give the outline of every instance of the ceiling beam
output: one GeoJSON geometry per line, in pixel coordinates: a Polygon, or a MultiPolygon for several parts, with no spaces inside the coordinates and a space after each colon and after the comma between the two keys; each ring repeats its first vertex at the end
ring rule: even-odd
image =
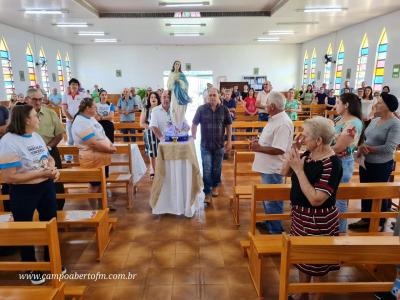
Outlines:
{"type": "Polygon", "coordinates": [[[98,17],[99,17],[99,13],[97,9],[91,4],[86,0],[73,0],[73,2],[74,2],[82,7],[91,13],[98,17]]]}
{"type": "MultiPolygon", "coordinates": [[[[174,18],[174,12],[99,12],[99,17],[102,18],[174,18]]],[[[220,12],[206,11],[200,12],[201,17],[214,17],[212,18],[221,17],[271,17],[271,11],[267,10],[265,11],[238,11],[228,12],[230,11],[220,12]]]]}

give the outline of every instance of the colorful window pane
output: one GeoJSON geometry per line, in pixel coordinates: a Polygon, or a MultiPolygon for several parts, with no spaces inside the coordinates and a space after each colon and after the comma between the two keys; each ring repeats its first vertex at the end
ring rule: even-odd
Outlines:
{"type": "Polygon", "coordinates": [[[316,66],[316,49],[314,48],[312,53],[311,60],[311,66],[310,79],[310,83],[315,80],[316,66]]]}
{"type": "Polygon", "coordinates": [[[366,70],[367,66],[367,62],[369,49],[367,34],[365,33],[362,40],[359,52],[357,67],[356,78],[355,84],[355,88],[357,88],[361,87],[362,83],[365,79],[366,70]]]}
{"type": "Polygon", "coordinates": [[[68,82],[72,77],[71,72],[71,70],[70,61],[68,53],[67,52],[65,59],[65,64],[66,78],[68,82]]]}
{"type": "Polygon", "coordinates": [[[11,95],[14,93],[15,89],[13,77],[13,74],[11,62],[9,51],[5,40],[4,38],[1,38],[0,43],[0,58],[2,67],[3,75],[4,86],[7,100],[11,100],[11,95]]]}
{"type": "Polygon", "coordinates": [[[384,78],[384,71],[387,53],[388,47],[388,42],[386,29],[384,28],[381,34],[377,47],[376,60],[373,81],[373,89],[376,90],[381,91],[383,86],[384,78]]]}
{"type": "Polygon", "coordinates": [[[42,87],[47,94],[49,94],[49,83],[48,70],[46,57],[44,51],[42,47],[40,50],[39,56],[41,68],[41,75],[42,83],[42,87]]]}
{"type": "MultiPolygon", "coordinates": [[[[324,83],[328,84],[327,85],[327,88],[329,88],[330,79],[331,75],[332,62],[331,61],[325,64],[324,73],[324,83]]],[[[332,57],[333,52],[332,48],[332,44],[330,43],[328,47],[327,52],[326,54],[331,57],[332,57]]]]}
{"type": "Polygon", "coordinates": [[[308,54],[307,49],[304,56],[303,67],[303,84],[307,84],[308,82],[308,73],[309,65],[308,58],[308,54]]]}
{"type": "Polygon", "coordinates": [[[340,94],[341,85],[342,81],[342,74],[344,59],[344,48],[343,39],[340,43],[337,55],[336,64],[335,82],[334,87],[336,96],[340,94]]]}
{"type": "Polygon", "coordinates": [[[59,52],[57,54],[57,71],[60,88],[60,91],[64,92],[64,80],[63,69],[61,56],[59,52]]]}
{"type": "Polygon", "coordinates": [[[33,52],[30,44],[28,44],[26,51],[26,59],[27,63],[28,71],[30,86],[35,86],[36,84],[36,79],[35,68],[33,52]]]}

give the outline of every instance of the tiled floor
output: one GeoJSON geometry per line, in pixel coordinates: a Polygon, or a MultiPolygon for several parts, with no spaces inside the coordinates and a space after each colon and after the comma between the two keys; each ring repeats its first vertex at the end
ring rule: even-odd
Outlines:
{"type": "MultiPolygon", "coordinates": [[[[84,284],[88,286],[86,299],[111,299],[190,300],[201,299],[216,300],[233,299],[238,300],[257,299],[247,268],[247,260],[242,256],[239,241],[246,238],[249,219],[249,205],[244,203],[241,211],[242,225],[239,229],[232,225],[232,219],[229,207],[229,197],[231,193],[233,171],[231,162],[224,161],[223,184],[219,197],[214,199],[213,206],[205,211],[201,208],[192,219],[176,216],[152,216],[148,202],[150,191],[150,182],[147,175],[141,183],[134,202],[134,208],[129,211],[125,208],[126,202],[126,194],[114,192],[112,197],[116,200],[117,212],[113,214],[119,219],[117,229],[111,233],[111,242],[102,261],[97,263],[95,243],[84,241],[93,237],[93,232],[78,233],[73,231],[61,234],[63,263],[67,266],[69,273],[137,273],[135,280],[90,280],[68,281],[67,284],[84,284]]],[[[265,277],[264,287],[266,299],[277,299],[279,282],[279,262],[277,258],[270,258],[265,261],[264,273],[265,277]]],[[[340,280],[346,281],[350,278],[362,278],[363,274],[344,267],[336,276],[340,280]]],[[[323,299],[376,299],[371,295],[359,295],[339,296],[335,295],[327,296],[323,299]]]]}

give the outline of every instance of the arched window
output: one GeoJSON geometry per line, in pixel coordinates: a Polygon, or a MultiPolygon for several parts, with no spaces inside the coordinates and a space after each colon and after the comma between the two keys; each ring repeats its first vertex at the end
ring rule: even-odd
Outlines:
{"type": "Polygon", "coordinates": [[[0,41],[0,57],[3,73],[3,77],[6,96],[7,100],[11,100],[11,95],[14,93],[15,89],[11,61],[9,51],[5,40],[3,36],[0,41]]]}
{"type": "Polygon", "coordinates": [[[362,82],[365,80],[365,76],[366,72],[368,55],[369,50],[368,47],[368,41],[367,34],[365,33],[362,40],[359,52],[357,67],[356,77],[355,86],[353,87],[357,88],[361,87],[362,82]]]}
{"type": "Polygon", "coordinates": [[[376,59],[374,74],[373,81],[373,89],[376,90],[381,91],[382,89],[384,78],[384,71],[387,54],[388,46],[388,42],[386,29],[384,28],[382,32],[377,46],[376,59]]]}
{"type": "Polygon", "coordinates": [[[309,67],[308,60],[308,54],[307,49],[305,52],[303,64],[303,84],[307,84],[308,82],[308,71],[309,67]]]}
{"type": "MultiPolygon", "coordinates": [[[[330,61],[325,64],[324,73],[324,83],[326,83],[328,88],[329,88],[330,79],[331,75],[331,72],[332,62],[330,61]]],[[[326,53],[329,57],[332,57],[333,52],[332,48],[332,44],[330,42],[326,53]]]]}
{"type": "Polygon", "coordinates": [[[41,67],[41,71],[42,87],[47,94],[49,94],[49,83],[48,70],[46,57],[44,52],[43,48],[41,48],[39,54],[40,63],[41,67]]]}
{"type": "Polygon", "coordinates": [[[65,59],[65,64],[66,78],[68,82],[72,77],[71,72],[70,59],[68,54],[67,52],[65,59]]]}
{"type": "Polygon", "coordinates": [[[310,83],[315,80],[316,66],[316,49],[314,48],[312,53],[311,60],[311,66],[310,79],[310,83]]]}
{"type": "Polygon", "coordinates": [[[28,71],[29,79],[30,86],[35,86],[36,84],[36,79],[35,68],[34,57],[32,49],[30,44],[28,42],[28,45],[26,51],[26,59],[28,71]]]}
{"type": "Polygon", "coordinates": [[[344,56],[344,48],[343,39],[340,43],[337,55],[336,64],[335,83],[334,90],[335,88],[335,94],[338,95],[340,94],[341,85],[342,81],[343,70],[344,56]]]}
{"type": "Polygon", "coordinates": [[[63,69],[61,56],[59,51],[58,50],[57,57],[57,66],[58,78],[60,87],[60,91],[64,92],[64,80],[63,69]]]}

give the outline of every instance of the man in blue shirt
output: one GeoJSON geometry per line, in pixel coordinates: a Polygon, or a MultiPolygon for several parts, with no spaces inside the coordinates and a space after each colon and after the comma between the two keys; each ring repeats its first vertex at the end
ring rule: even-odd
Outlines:
{"type": "MultiPolygon", "coordinates": [[[[117,106],[119,111],[120,117],[120,122],[129,122],[133,123],[135,120],[135,111],[139,108],[140,104],[136,98],[131,98],[129,89],[125,88],[121,97],[118,101],[117,106]]],[[[132,136],[133,137],[126,136],[123,138],[124,142],[128,142],[130,141],[134,142],[136,141],[136,137],[132,136]]],[[[123,129],[120,131],[124,134],[128,134],[128,133],[132,134],[136,133],[134,129],[123,129]]]]}
{"type": "Polygon", "coordinates": [[[61,105],[62,97],[60,93],[59,95],[57,88],[53,88],[52,91],[51,95],[49,97],[50,104],[54,106],[59,106],[61,105]]]}

